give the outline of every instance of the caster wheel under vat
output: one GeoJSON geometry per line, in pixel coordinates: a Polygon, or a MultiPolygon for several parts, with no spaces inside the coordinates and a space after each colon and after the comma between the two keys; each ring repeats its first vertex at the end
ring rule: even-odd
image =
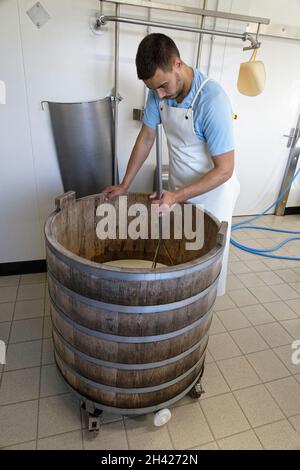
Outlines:
{"type": "Polygon", "coordinates": [[[156,427],[159,427],[165,425],[171,418],[171,412],[169,409],[165,408],[155,413],[153,422],[156,427]]]}
{"type": "Polygon", "coordinates": [[[100,417],[103,412],[102,410],[96,408],[87,401],[80,406],[85,410],[87,414],[88,424],[88,430],[90,434],[96,436],[100,430],[100,417]]]}
{"type": "Polygon", "coordinates": [[[199,382],[195,384],[189,392],[188,395],[192,398],[196,398],[194,399],[200,398],[203,393],[205,393],[205,392],[202,386],[201,382],[199,382]]]}

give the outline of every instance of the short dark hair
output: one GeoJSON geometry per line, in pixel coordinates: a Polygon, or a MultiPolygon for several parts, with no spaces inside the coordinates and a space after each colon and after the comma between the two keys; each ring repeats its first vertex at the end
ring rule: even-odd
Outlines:
{"type": "Polygon", "coordinates": [[[170,71],[172,66],[171,62],[173,57],[180,57],[180,55],[177,46],[171,38],[163,34],[157,33],[153,33],[146,36],[139,45],[136,57],[137,74],[139,79],[146,80],[152,78],[158,68],[160,68],[164,71],[170,71]]]}

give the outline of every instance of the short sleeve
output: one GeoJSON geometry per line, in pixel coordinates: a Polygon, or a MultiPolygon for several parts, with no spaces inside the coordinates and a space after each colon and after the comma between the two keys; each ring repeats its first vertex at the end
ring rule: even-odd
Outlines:
{"type": "Polygon", "coordinates": [[[210,96],[203,104],[203,112],[202,116],[203,120],[202,125],[202,131],[208,146],[210,152],[213,157],[233,150],[235,146],[234,142],[233,119],[232,108],[229,99],[223,89],[221,89],[215,94],[210,96]]]}
{"type": "Polygon", "coordinates": [[[158,101],[155,96],[154,92],[151,89],[148,94],[147,102],[146,104],[143,121],[145,125],[149,127],[154,129],[161,121],[158,104],[158,101]]]}

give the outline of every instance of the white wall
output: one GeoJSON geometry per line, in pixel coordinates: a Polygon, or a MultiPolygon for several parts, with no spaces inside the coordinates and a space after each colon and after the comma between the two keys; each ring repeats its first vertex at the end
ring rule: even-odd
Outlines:
{"type": "MultiPolygon", "coordinates": [[[[99,10],[98,0],[42,0],[42,4],[51,16],[50,21],[38,30],[25,13],[36,0],[0,0],[0,79],[7,83],[7,105],[0,105],[0,156],[1,160],[0,181],[0,263],[44,258],[43,223],[54,207],[54,198],[63,191],[56,156],[47,108],[43,111],[40,103],[44,100],[66,102],[92,100],[106,96],[113,88],[113,25],[109,25],[103,35],[97,37],[89,27],[90,16],[99,10]]],[[[283,135],[288,132],[296,116],[296,103],[300,102],[299,85],[300,81],[299,42],[262,37],[263,45],[260,56],[266,63],[268,75],[267,87],[263,95],[254,99],[241,96],[236,90],[236,81],[239,63],[249,57],[249,53],[242,53],[243,42],[216,37],[213,45],[210,75],[220,81],[231,98],[233,107],[239,118],[235,124],[237,147],[237,171],[243,187],[235,214],[250,214],[259,212],[275,199],[279,189],[288,153],[283,135]]],[[[120,64],[120,92],[124,99],[120,105],[119,164],[122,178],[140,123],[132,121],[132,109],[144,105],[144,87],[137,79],[134,62],[137,47],[146,32],[146,27],[121,25],[120,64]]],[[[298,0],[291,0],[292,8],[287,9],[283,1],[253,0],[219,0],[219,9],[258,16],[274,17],[274,22],[300,23],[300,6],[298,0]]],[[[162,30],[175,39],[185,61],[190,64],[196,63],[197,34],[162,30]]],[[[132,189],[137,190],[151,190],[154,155],[153,151],[148,163],[140,173],[132,189]]],[[[182,15],[153,11],[152,19],[184,22],[182,15]]],[[[211,41],[206,35],[200,68],[206,73],[211,41]]],[[[217,20],[217,27],[243,32],[246,25],[217,20]]],[[[146,10],[125,6],[121,11],[129,16],[147,17],[146,10]]],[[[189,15],[184,24],[197,25],[197,19],[189,15]]],[[[189,0],[188,5],[201,6],[202,0],[189,0]]],[[[105,5],[105,13],[114,13],[110,5],[105,5]]],[[[209,7],[214,8],[217,0],[210,0],[209,7]]],[[[206,25],[212,25],[211,19],[206,25]]]]}

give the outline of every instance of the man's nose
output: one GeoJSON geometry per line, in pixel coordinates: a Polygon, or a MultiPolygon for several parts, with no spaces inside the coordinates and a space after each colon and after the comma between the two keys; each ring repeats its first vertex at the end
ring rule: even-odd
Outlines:
{"type": "Polygon", "coordinates": [[[163,99],[166,95],[165,91],[163,90],[157,89],[156,91],[159,99],[163,99]]]}

